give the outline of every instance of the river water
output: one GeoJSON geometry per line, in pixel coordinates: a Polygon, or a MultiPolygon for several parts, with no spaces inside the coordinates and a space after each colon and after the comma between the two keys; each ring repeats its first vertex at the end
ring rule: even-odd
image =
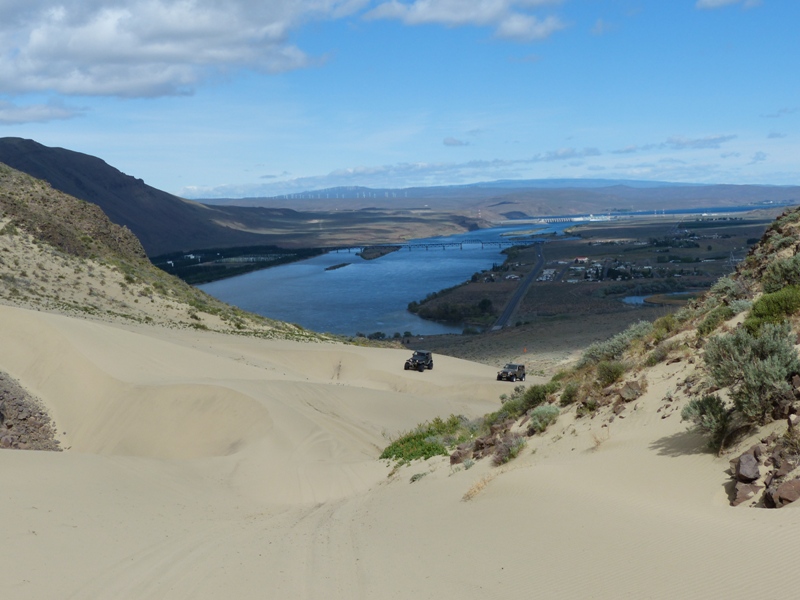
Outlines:
{"type": "MultiPolygon", "coordinates": [[[[419,301],[429,294],[464,282],[477,272],[491,268],[493,263],[502,263],[505,257],[498,246],[482,248],[480,244],[465,243],[462,249],[455,248],[403,249],[373,260],[363,260],[352,251],[333,252],[313,258],[199,286],[202,290],[215,297],[246,310],[271,318],[298,324],[315,331],[351,335],[381,331],[390,336],[408,331],[418,335],[461,333],[462,329],[421,319],[406,310],[410,301],[419,301]],[[348,262],[346,267],[329,270],[325,268],[348,262]]],[[[457,243],[472,240],[487,242],[513,240],[515,231],[531,240],[529,232],[536,228],[539,235],[561,231],[572,222],[545,226],[526,224],[468,232],[451,236],[412,240],[409,244],[457,243]]]]}
{"type": "MultiPolygon", "coordinates": [[[[408,331],[416,335],[426,335],[461,332],[461,328],[424,320],[406,311],[408,303],[421,300],[429,294],[464,282],[477,272],[491,268],[493,263],[502,263],[505,257],[497,246],[481,248],[480,244],[465,244],[463,249],[404,249],[370,261],[363,260],[353,252],[333,252],[307,260],[267,269],[199,286],[205,292],[235,306],[271,318],[298,324],[308,329],[344,335],[367,334],[380,331],[390,336],[408,331]],[[325,271],[329,267],[348,262],[346,267],[325,271]]],[[[561,234],[565,228],[577,224],[569,222],[541,225],[528,222],[448,236],[413,240],[409,244],[436,243],[455,243],[473,239],[487,242],[512,240],[516,234],[529,241],[536,239],[530,232],[536,229],[536,235],[561,234]]],[[[741,206],[708,209],[666,210],[658,213],[738,213],[766,206],[741,206]]],[[[633,214],[650,215],[652,211],[623,215],[629,217],[633,214]]]]}

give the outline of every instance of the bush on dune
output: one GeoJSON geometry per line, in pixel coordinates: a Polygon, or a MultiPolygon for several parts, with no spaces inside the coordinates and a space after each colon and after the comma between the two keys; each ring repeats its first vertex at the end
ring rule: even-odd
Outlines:
{"type": "Polygon", "coordinates": [[[762,327],[760,335],[755,336],[745,328],[739,328],[732,333],[711,338],[706,345],[705,362],[712,381],[717,387],[729,387],[732,403],[733,416],[741,420],[744,425],[763,425],[773,418],[782,418],[793,398],[788,380],[800,371],[800,361],[794,347],[795,337],[788,323],[778,325],[767,324],[762,327]]]}

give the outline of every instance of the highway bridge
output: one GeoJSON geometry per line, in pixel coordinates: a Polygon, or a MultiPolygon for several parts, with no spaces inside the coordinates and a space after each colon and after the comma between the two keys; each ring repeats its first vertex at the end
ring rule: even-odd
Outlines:
{"type": "Polygon", "coordinates": [[[458,249],[462,250],[466,247],[479,246],[483,249],[495,247],[500,248],[505,248],[515,246],[522,246],[545,243],[543,240],[492,241],[486,241],[478,239],[470,239],[457,242],[433,242],[417,243],[395,244],[372,244],[360,246],[352,246],[331,248],[330,251],[341,252],[361,252],[368,248],[378,250],[406,250],[410,251],[415,250],[437,250],[458,249]]]}

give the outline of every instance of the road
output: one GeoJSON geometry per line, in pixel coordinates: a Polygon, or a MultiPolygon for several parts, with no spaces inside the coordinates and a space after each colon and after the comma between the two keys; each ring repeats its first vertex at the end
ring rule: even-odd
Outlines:
{"type": "Polygon", "coordinates": [[[525,296],[530,286],[538,277],[544,265],[544,259],[542,250],[543,244],[538,242],[537,249],[538,259],[532,270],[521,280],[519,285],[500,316],[492,327],[492,331],[500,330],[508,324],[519,305],[525,296]]]}

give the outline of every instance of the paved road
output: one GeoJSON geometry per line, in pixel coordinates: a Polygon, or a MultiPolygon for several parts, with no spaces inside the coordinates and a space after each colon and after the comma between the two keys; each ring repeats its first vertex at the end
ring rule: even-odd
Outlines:
{"type": "Polygon", "coordinates": [[[533,269],[520,282],[512,297],[504,309],[502,313],[492,328],[493,331],[499,330],[506,326],[516,311],[519,305],[525,296],[530,286],[538,277],[544,265],[544,259],[542,250],[543,244],[539,243],[537,247],[538,260],[533,269]]]}

